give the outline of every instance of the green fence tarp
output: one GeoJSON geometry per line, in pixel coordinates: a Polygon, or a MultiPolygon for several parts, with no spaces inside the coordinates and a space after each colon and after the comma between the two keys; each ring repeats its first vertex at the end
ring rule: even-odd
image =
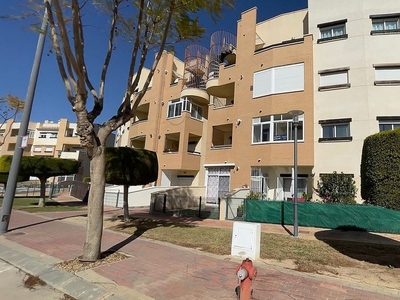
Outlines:
{"type": "MultiPolygon", "coordinates": [[[[372,232],[393,233],[400,233],[400,211],[392,210],[380,207],[359,205],[325,204],[323,203],[301,202],[298,205],[298,222],[299,226],[335,229],[343,228],[364,230],[372,232]]],[[[276,201],[245,200],[245,212],[244,221],[289,225],[293,225],[293,202],[276,201]]]]}

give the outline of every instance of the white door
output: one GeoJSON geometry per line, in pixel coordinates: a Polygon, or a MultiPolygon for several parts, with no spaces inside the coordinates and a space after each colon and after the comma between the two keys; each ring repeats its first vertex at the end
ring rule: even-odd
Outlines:
{"type": "Polygon", "coordinates": [[[218,204],[218,198],[223,196],[230,191],[230,168],[226,167],[216,167],[214,168],[208,168],[207,181],[207,185],[206,187],[207,191],[206,196],[206,203],[214,204],[218,204]]]}

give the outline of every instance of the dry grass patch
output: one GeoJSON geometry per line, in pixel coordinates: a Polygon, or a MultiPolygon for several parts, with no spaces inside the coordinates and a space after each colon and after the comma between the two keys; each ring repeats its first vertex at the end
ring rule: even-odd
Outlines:
{"type": "MultiPolygon", "coordinates": [[[[295,264],[295,269],[303,272],[322,273],[328,272],[333,274],[337,274],[336,268],[362,268],[363,261],[381,264],[385,258],[392,257],[391,261],[388,261],[387,265],[396,260],[400,260],[400,247],[391,245],[380,245],[347,241],[326,241],[298,239],[283,235],[277,234],[261,233],[261,258],[278,261],[293,261],[295,264]]],[[[232,230],[228,229],[201,227],[186,224],[170,222],[162,220],[144,219],[135,219],[128,223],[121,224],[110,228],[110,229],[134,235],[182,246],[196,249],[220,255],[230,255],[231,246],[232,230]]],[[[386,267],[384,262],[382,267],[386,267]]]]}

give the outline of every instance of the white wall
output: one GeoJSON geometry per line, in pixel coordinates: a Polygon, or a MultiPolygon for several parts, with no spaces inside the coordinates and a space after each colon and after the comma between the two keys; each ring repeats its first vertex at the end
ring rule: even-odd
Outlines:
{"type": "Polygon", "coordinates": [[[400,63],[400,34],[380,35],[371,35],[372,23],[369,15],[396,13],[400,13],[400,1],[394,0],[383,1],[369,0],[338,0],[334,2],[326,0],[309,0],[309,16],[310,32],[314,37],[314,117],[315,164],[314,173],[316,173],[315,182],[319,177],[319,173],[325,173],[335,171],[354,174],[358,189],[360,190],[360,170],[361,154],[364,138],[379,131],[377,116],[400,116],[399,96],[400,86],[374,86],[374,71],[373,64],[386,63],[400,63]],[[350,133],[353,138],[353,141],[331,142],[318,143],[318,140],[321,136],[321,126],[317,121],[328,119],[339,119],[341,118],[352,118],[350,125],[350,133]],[[349,67],[349,80],[351,87],[347,89],[334,90],[319,92],[319,70],[349,67]],[[347,39],[330,41],[318,44],[317,41],[320,37],[318,24],[341,20],[347,19],[346,27],[347,39]]]}

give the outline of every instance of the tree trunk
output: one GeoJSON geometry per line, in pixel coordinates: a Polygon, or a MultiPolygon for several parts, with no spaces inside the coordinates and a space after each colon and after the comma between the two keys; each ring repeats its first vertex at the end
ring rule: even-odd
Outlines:
{"type": "Polygon", "coordinates": [[[86,233],[86,238],[84,246],[83,254],[81,261],[91,262],[96,261],[100,258],[103,226],[103,210],[104,204],[105,182],[105,154],[104,147],[100,146],[96,150],[90,164],[90,170],[91,186],[89,194],[86,233]]]}
{"type": "Polygon", "coordinates": [[[40,196],[38,206],[41,207],[45,207],[45,203],[46,189],[46,178],[39,178],[40,182],[40,196]]]}
{"type": "Polygon", "coordinates": [[[123,200],[124,218],[124,222],[128,222],[130,221],[129,214],[128,197],[129,185],[124,185],[124,193],[123,200]]]}

